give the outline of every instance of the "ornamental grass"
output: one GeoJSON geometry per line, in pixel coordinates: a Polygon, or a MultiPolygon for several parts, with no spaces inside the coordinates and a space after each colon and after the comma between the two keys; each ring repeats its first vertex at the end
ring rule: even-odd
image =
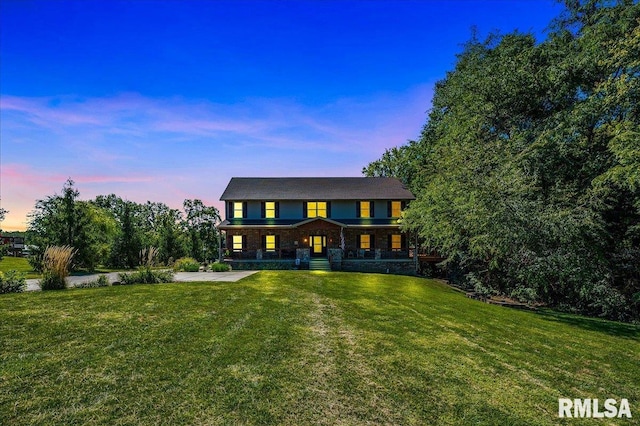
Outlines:
{"type": "Polygon", "coordinates": [[[77,251],[73,247],[65,245],[66,246],[51,246],[46,249],[43,255],[42,265],[43,267],[43,277],[40,284],[42,290],[52,290],[63,289],[67,287],[67,279],[73,257],[77,251]]]}

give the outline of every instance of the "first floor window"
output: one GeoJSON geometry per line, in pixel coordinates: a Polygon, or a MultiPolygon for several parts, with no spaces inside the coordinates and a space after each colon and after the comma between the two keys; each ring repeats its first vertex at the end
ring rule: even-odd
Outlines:
{"type": "Polygon", "coordinates": [[[360,237],[359,248],[362,249],[366,250],[370,250],[372,246],[371,244],[372,240],[372,236],[368,234],[361,234],[360,237]]]}
{"type": "Polygon", "coordinates": [[[264,245],[266,251],[275,251],[277,248],[277,239],[275,235],[266,235],[265,237],[265,241],[264,245]]]}
{"type": "Polygon", "coordinates": [[[402,248],[402,235],[400,234],[392,234],[390,237],[390,245],[392,250],[401,250],[402,248]]]}
{"type": "Polygon", "coordinates": [[[243,250],[244,248],[244,242],[245,240],[243,235],[233,235],[232,238],[232,247],[234,252],[238,252],[243,250]]]}

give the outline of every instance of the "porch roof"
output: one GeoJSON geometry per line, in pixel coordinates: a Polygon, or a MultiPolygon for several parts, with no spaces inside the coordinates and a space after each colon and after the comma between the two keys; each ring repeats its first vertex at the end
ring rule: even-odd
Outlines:
{"type": "Polygon", "coordinates": [[[248,219],[240,218],[228,219],[222,222],[219,226],[220,229],[258,228],[296,228],[302,225],[318,220],[324,221],[340,227],[349,228],[387,227],[399,227],[398,219],[391,218],[375,219],[368,218],[348,219],[317,218],[299,219],[248,219]]]}

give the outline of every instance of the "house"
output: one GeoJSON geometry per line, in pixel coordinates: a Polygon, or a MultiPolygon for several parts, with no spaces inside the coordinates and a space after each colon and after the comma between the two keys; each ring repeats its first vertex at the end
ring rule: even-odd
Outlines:
{"type": "Polygon", "coordinates": [[[0,235],[0,245],[5,246],[7,250],[7,254],[11,256],[20,257],[24,255],[23,251],[25,250],[25,241],[24,237],[14,236],[4,236],[0,235]]]}
{"type": "Polygon", "coordinates": [[[315,259],[326,259],[333,269],[394,271],[398,268],[415,271],[410,256],[410,240],[400,229],[399,220],[408,203],[416,197],[396,178],[343,177],[302,177],[298,178],[232,178],[220,199],[225,202],[225,219],[218,228],[226,232],[225,258],[237,269],[250,268],[266,269],[299,267],[304,268],[315,259]]]}

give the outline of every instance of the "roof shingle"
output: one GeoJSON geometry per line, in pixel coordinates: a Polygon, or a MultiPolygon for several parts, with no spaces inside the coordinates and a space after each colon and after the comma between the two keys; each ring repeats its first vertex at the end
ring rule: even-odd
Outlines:
{"type": "Polygon", "coordinates": [[[416,198],[397,178],[377,177],[301,177],[261,178],[233,177],[219,200],[227,201],[278,200],[360,200],[364,199],[375,200],[411,200],[416,198]]]}

